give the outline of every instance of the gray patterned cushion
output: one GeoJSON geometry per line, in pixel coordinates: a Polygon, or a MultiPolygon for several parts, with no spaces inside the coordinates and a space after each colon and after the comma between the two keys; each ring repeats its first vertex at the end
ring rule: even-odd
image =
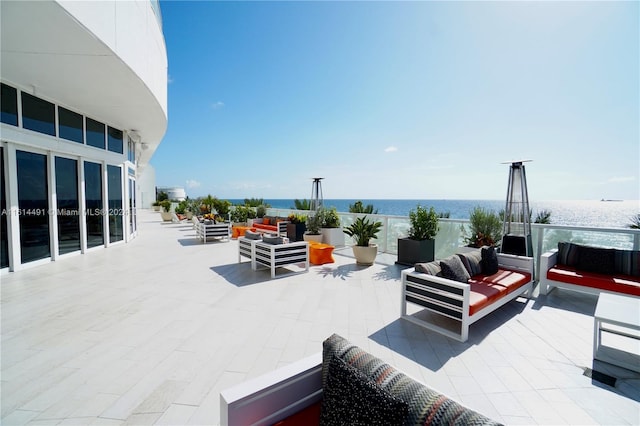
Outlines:
{"type": "Polygon", "coordinates": [[[266,235],[262,235],[264,236],[262,238],[263,242],[270,244],[281,244],[283,243],[283,239],[282,237],[266,235]]]}
{"type": "Polygon", "coordinates": [[[444,259],[440,261],[440,265],[442,269],[442,276],[445,278],[464,283],[467,283],[470,278],[470,276],[459,257],[454,255],[444,259]]]}
{"type": "Polygon", "coordinates": [[[465,268],[471,277],[472,276],[482,274],[481,259],[482,261],[480,249],[467,252],[463,253],[458,253],[457,255],[461,260],[465,268]]]}
{"type": "Polygon", "coordinates": [[[244,235],[245,237],[245,238],[253,240],[258,240],[262,237],[260,233],[247,230],[244,235]]]}
{"type": "Polygon", "coordinates": [[[432,261],[434,262],[422,263],[416,263],[414,266],[416,272],[426,273],[427,274],[437,276],[442,276],[441,272],[440,261],[432,261]]]}
{"type": "Polygon", "coordinates": [[[324,388],[329,378],[329,369],[330,361],[335,357],[341,358],[346,364],[357,369],[386,392],[408,404],[408,415],[404,423],[406,425],[500,425],[479,413],[465,407],[443,395],[410,378],[384,362],[363,350],[337,334],[334,334],[323,342],[323,356],[322,379],[324,388]]]}
{"type": "Polygon", "coordinates": [[[323,389],[323,396],[321,408],[320,425],[376,425],[383,426],[404,424],[408,411],[408,404],[385,391],[363,373],[357,369],[348,365],[344,360],[338,357],[332,357],[328,364],[326,385],[323,389]]]}

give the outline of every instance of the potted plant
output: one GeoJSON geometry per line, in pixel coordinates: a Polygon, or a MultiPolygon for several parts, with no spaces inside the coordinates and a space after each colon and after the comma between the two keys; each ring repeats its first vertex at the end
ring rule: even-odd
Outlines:
{"type": "Polygon", "coordinates": [[[374,263],[377,253],[377,244],[370,243],[370,239],[375,239],[382,225],[382,222],[376,221],[374,222],[367,219],[366,215],[363,217],[359,217],[349,226],[344,228],[343,232],[349,236],[355,238],[356,245],[352,246],[354,255],[358,264],[365,265],[371,265],[374,263]]]}
{"type": "Polygon", "coordinates": [[[396,263],[411,266],[417,263],[429,262],[435,260],[435,238],[439,229],[439,216],[433,207],[428,210],[424,207],[418,205],[415,210],[411,210],[409,213],[410,228],[408,237],[398,239],[398,259],[396,263]]]}
{"type": "Polygon", "coordinates": [[[163,221],[172,221],[171,204],[172,203],[168,200],[164,200],[160,202],[161,210],[161,217],[163,221]]]}
{"type": "Polygon", "coordinates": [[[320,215],[322,220],[321,223],[321,232],[324,243],[334,246],[345,246],[344,238],[344,234],[342,231],[340,218],[335,207],[330,208],[332,209],[326,209],[322,208],[318,210],[318,215],[320,215]]]}
{"type": "Polygon", "coordinates": [[[501,238],[503,224],[498,214],[493,211],[482,208],[478,206],[473,209],[470,214],[470,221],[468,234],[463,225],[462,228],[465,243],[470,247],[495,246],[499,245],[501,238]]]}
{"type": "Polygon", "coordinates": [[[157,201],[157,200],[152,203],[153,211],[155,211],[159,212],[161,210],[160,201],[157,201]]]}
{"type": "Polygon", "coordinates": [[[322,219],[320,214],[316,213],[315,215],[311,215],[307,216],[306,223],[306,230],[303,236],[304,241],[313,241],[321,243],[323,237],[320,231],[321,227],[321,223],[322,219]]]}
{"type": "Polygon", "coordinates": [[[303,236],[306,230],[306,215],[298,214],[290,214],[287,218],[288,223],[287,226],[287,236],[291,242],[303,241],[303,236]]]}

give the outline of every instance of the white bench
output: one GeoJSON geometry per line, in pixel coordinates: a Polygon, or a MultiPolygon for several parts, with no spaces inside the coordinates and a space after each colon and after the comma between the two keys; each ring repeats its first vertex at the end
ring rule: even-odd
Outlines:
{"type": "Polygon", "coordinates": [[[255,271],[259,265],[271,269],[271,278],[275,277],[276,268],[292,264],[297,264],[304,263],[306,273],[309,269],[309,243],[305,241],[282,244],[269,244],[259,240],[254,246],[253,250],[252,267],[255,271]]]}
{"type": "MultiPolygon", "coordinates": [[[[401,317],[416,324],[463,342],[468,339],[469,326],[473,323],[512,300],[524,294],[530,295],[533,285],[532,280],[470,315],[470,307],[471,285],[437,276],[410,270],[403,270],[401,274],[402,291],[401,298],[401,317]],[[428,311],[428,315],[407,315],[407,303],[418,305],[428,311]]],[[[506,254],[498,254],[499,270],[527,273],[533,278],[533,258],[506,254]]]]}
{"type": "Polygon", "coordinates": [[[198,221],[195,225],[196,233],[198,238],[203,240],[204,243],[207,243],[207,239],[218,238],[225,239],[229,241],[231,237],[231,227],[229,223],[207,224],[198,221]]]}

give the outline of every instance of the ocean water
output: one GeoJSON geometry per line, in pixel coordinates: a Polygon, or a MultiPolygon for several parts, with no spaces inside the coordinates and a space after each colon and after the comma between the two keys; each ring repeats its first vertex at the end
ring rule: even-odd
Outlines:
{"type": "MultiPolygon", "coordinates": [[[[591,227],[626,228],[631,222],[631,218],[640,213],[640,200],[605,201],[595,200],[569,200],[565,201],[530,201],[530,205],[534,218],[539,211],[546,210],[551,211],[551,224],[591,227]]],[[[505,208],[505,200],[420,200],[398,199],[374,199],[370,200],[362,199],[364,206],[371,204],[381,215],[400,216],[408,216],[410,210],[415,208],[418,204],[427,208],[434,207],[437,212],[449,212],[451,219],[469,219],[470,211],[477,205],[497,212],[505,208]]],[[[350,206],[358,200],[350,199],[324,199],[324,207],[334,207],[340,212],[348,212],[350,206]]],[[[295,204],[293,199],[264,199],[272,208],[283,209],[294,209],[295,204]]],[[[235,204],[244,202],[244,200],[228,200],[235,204]]]]}

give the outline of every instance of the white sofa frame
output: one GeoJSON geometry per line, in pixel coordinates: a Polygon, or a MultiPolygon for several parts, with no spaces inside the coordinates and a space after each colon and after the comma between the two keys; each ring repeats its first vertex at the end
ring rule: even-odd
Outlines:
{"type": "Polygon", "coordinates": [[[283,244],[269,244],[259,240],[253,247],[252,267],[255,271],[260,266],[269,268],[271,272],[271,278],[275,278],[276,269],[283,266],[294,264],[304,263],[305,267],[305,272],[309,272],[309,245],[307,241],[294,242],[283,244]]]}
{"type": "Polygon", "coordinates": [[[238,243],[238,263],[241,263],[242,257],[246,257],[251,261],[251,265],[252,269],[255,269],[253,264],[255,256],[254,254],[255,250],[255,243],[262,241],[259,239],[250,239],[243,236],[237,239],[238,243]]]}
{"type": "Polygon", "coordinates": [[[231,234],[231,227],[229,223],[208,224],[202,223],[198,221],[195,225],[196,233],[198,238],[203,240],[203,244],[207,242],[207,239],[218,238],[225,239],[230,242],[231,234]]]}
{"type": "Polygon", "coordinates": [[[505,295],[472,315],[469,314],[471,285],[412,270],[403,270],[401,276],[402,287],[401,300],[401,317],[416,324],[462,342],[468,341],[469,326],[480,319],[512,300],[523,295],[530,297],[533,286],[533,278],[534,262],[533,258],[499,253],[498,260],[500,269],[530,273],[532,280],[511,293],[505,295]],[[433,321],[416,316],[407,314],[407,307],[410,302],[435,314],[433,321]],[[454,320],[456,326],[448,327],[438,324],[443,319],[440,317],[446,317],[454,320]]]}
{"type": "Polygon", "coordinates": [[[220,393],[220,421],[223,426],[271,425],[288,417],[321,400],[322,396],[322,353],[320,352],[311,356],[258,377],[239,384],[220,393]]]}
{"type": "Polygon", "coordinates": [[[551,292],[555,288],[559,288],[590,294],[599,295],[600,293],[621,294],[630,297],[638,297],[633,295],[591,287],[547,279],[547,272],[557,264],[558,252],[556,248],[541,255],[540,260],[540,274],[539,281],[541,294],[546,295],[551,292]]]}

